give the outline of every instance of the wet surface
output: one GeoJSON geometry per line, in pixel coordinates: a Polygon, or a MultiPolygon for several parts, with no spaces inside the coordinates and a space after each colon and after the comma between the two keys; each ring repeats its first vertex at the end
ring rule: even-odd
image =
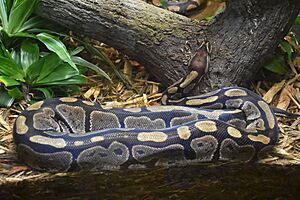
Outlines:
{"type": "Polygon", "coordinates": [[[300,166],[286,167],[252,164],[238,165],[237,164],[213,166],[202,165],[194,166],[148,169],[144,170],[107,171],[94,173],[88,172],[60,174],[48,179],[43,179],[35,181],[25,181],[17,183],[3,185],[0,189],[0,198],[3,199],[295,199],[299,199],[300,191],[300,166]]]}

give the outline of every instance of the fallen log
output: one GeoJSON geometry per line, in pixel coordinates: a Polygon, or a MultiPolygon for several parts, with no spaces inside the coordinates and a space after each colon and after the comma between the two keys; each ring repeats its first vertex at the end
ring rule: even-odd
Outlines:
{"type": "Polygon", "coordinates": [[[280,41],[289,30],[300,9],[300,1],[290,0],[227,0],[226,5],[226,10],[211,22],[200,22],[156,7],[139,0],[41,0],[37,13],[41,16],[58,23],[63,26],[101,41],[121,51],[144,65],[156,78],[164,86],[168,86],[186,73],[188,60],[193,52],[197,49],[201,41],[208,40],[212,47],[212,52],[209,72],[193,93],[202,93],[219,87],[235,85],[247,86],[263,65],[270,57],[280,41]]]}

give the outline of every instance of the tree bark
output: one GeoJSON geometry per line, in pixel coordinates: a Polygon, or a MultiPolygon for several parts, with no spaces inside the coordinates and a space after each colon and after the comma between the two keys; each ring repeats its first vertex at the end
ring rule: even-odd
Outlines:
{"type": "Polygon", "coordinates": [[[300,9],[300,1],[292,0],[228,0],[226,4],[226,11],[209,23],[203,23],[153,6],[139,0],[41,0],[37,13],[41,16],[59,23],[63,26],[101,41],[121,51],[141,63],[166,87],[184,75],[187,71],[187,64],[191,55],[198,47],[200,41],[207,40],[211,43],[212,51],[209,72],[193,93],[203,93],[219,87],[235,85],[248,86],[260,68],[272,54],[275,48],[291,26],[300,9]]]}

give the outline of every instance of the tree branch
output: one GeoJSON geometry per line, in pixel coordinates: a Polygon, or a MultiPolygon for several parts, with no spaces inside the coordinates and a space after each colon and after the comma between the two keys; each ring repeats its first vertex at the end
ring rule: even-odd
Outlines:
{"type": "Polygon", "coordinates": [[[287,33],[300,9],[300,2],[288,0],[228,0],[226,11],[209,24],[190,19],[153,6],[139,0],[41,0],[37,13],[41,16],[54,21],[70,29],[94,38],[118,49],[141,63],[166,87],[184,75],[187,70],[187,62],[193,51],[197,49],[199,42],[205,39],[211,42],[212,54],[209,72],[194,93],[205,92],[220,87],[232,85],[238,85],[247,86],[260,68],[270,56],[282,37],[287,33]],[[191,51],[187,47],[190,43],[191,51]]]}

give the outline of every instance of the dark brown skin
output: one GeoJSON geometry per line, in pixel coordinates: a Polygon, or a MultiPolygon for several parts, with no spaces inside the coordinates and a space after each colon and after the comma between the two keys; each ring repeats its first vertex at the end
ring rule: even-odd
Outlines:
{"type": "Polygon", "coordinates": [[[200,47],[195,53],[191,59],[188,67],[190,71],[194,70],[198,72],[201,76],[201,77],[208,71],[209,63],[209,54],[211,50],[210,47],[211,49],[209,42],[204,42],[200,47]]]}
{"type": "Polygon", "coordinates": [[[176,100],[174,101],[181,99],[181,98],[189,96],[190,91],[193,90],[194,87],[198,85],[204,75],[207,73],[209,65],[210,53],[211,49],[210,44],[208,41],[203,41],[200,46],[190,60],[188,67],[189,70],[187,74],[181,79],[177,81],[166,89],[164,92],[163,96],[162,101],[165,105],[170,103],[170,100],[176,100]],[[186,87],[182,88],[181,85],[193,72],[198,74],[190,83],[188,87],[186,87]],[[175,94],[173,91],[172,93],[172,88],[177,88],[175,94]]]}

